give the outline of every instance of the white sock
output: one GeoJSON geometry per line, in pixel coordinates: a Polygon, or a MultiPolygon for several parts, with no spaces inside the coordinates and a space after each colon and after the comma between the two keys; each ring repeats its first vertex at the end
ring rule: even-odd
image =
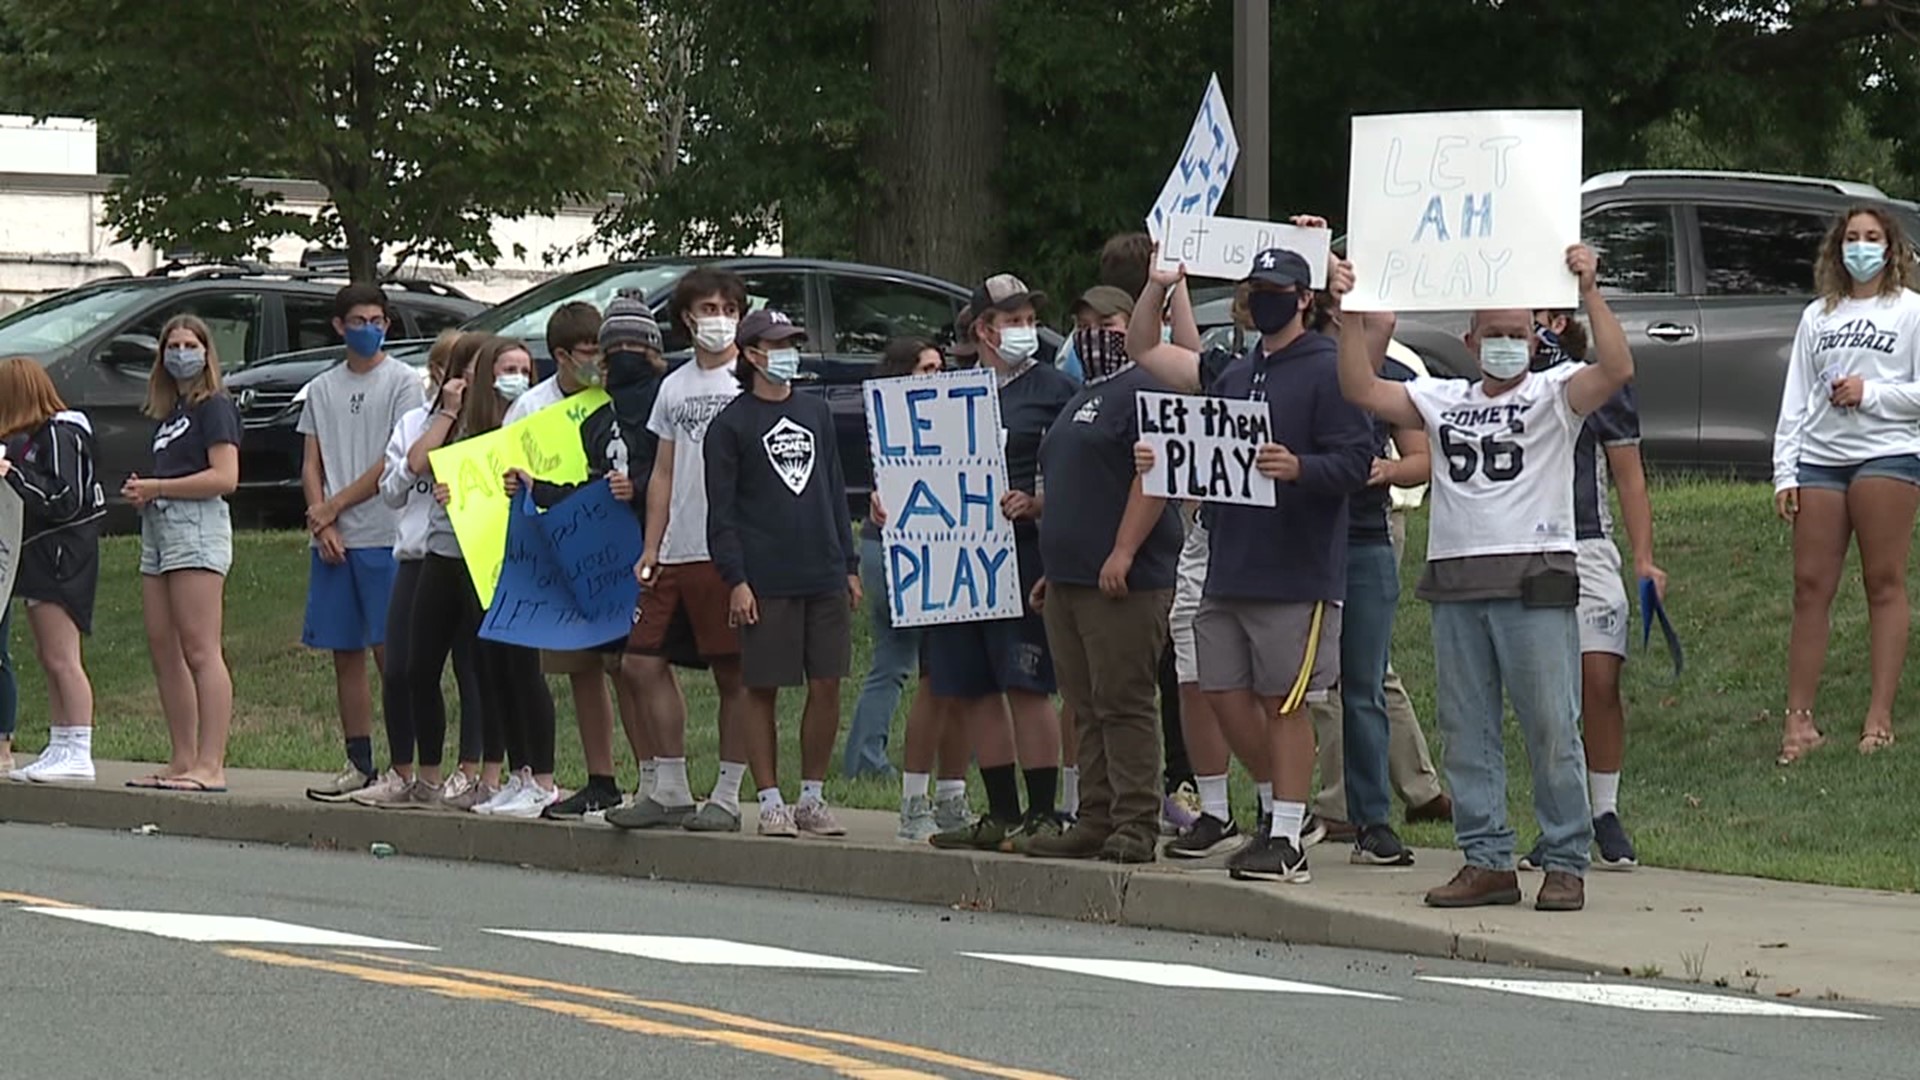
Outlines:
{"type": "Polygon", "coordinates": [[[1063,811],[1072,815],[1078,815],[1080,802],[1079,771],[1077,766],[1067,766],[1061,770],[1061,806],[1063,811]]]}
{"type": "Polygon", "coordinates": [[[1265,782],[1256,784],[1259,805],[1262,813],[1272,815],[1275,803],[1272,783],[1265,782]]]}
{"type": "Polygon", "coordinates": [[[1589,779],[1591,807],[1593,817],[1597,819],[1609,813],[1617,813],[1618,794],[1621,774],[1617,772],[1611,773],[1589,772],[1589,779]]]}
{"type": "Polygon", "coordinates": [[[659,804],[669,807],[685,807],[694,802],[687,776],[687,763],[684,757],[655,759],[656,771],[654,788],[651,797],[659,804]]]}
{"type": "Polygon", "coordinates": [[[824,780],[803,780],[801,785],[800,802],[804,804],[807,803],[824,804],[824,780]]]}
{"type": "Polygon", "coordinates": [[[1195,778],[1202,802],[1203,812],[1219,821],[1225,822],[1230,820],[1229,783],[1226,773],[1215,776],[1199,776],[1195,778]]]}
{"type": "Polygon", "coordinates": [[[73,752],[87,758],[91,757],[91,738],[93,730],[91,726],[77,726],[64,728],[65,736],[61,741],[73,752]]]}
{"type": "Polygon", "coordinates": [[[720,765],[715,785],[709,799],[737,816],[740,812],[739,794],[746,771],[745,764],[722,761],[720,765]]]}
{"type": "Polygon", "coordinates": [[[903,801],[918,797],[924,797],[928,794],[931,777],[929,773],[922,773],[904,772],[902,782],[902,795],[903,801]]]}
{"type": "MultiPolygon", "coordinates": [[[[648,759],[640,764],[639,771],[639,781],[637,789],[638,796],[642,798],[652,795],[657,785],[658,767],[655,759],[648,759]]],[[[684,770],[684,759],[681,766],[684,770]]]]}
{"type": "Polygon", "coordinates": [[[955,799],[964,799],[966,795],[966,782],[964,778],[958,779],[939,779],[935,781],[935,791],[936,801],[943,802],[955,799]]]}
{"type": "Polygon", "coordinates": [[[1298,847],[1302,828],[1306,814],[1306,805],[1302,802],[1281,801],[1275,801],[1270,836],[1274,838],[1285,838],[1298,847]]]}
{"type": "Polygon", "coordinates": [[[762,811],[786,806],[780,788],[774,787],[758,790],[758,799],[762,811]]]}

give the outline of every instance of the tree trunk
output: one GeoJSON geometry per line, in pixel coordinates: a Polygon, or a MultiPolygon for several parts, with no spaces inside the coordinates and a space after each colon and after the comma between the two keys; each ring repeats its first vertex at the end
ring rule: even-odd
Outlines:
{"type": "Polygon", "coordinates": [[[350,280],[355,283],[371,284],[378,283],[380,279],[379,269],[380,247],[359,222],[348,217],[344,210],[341,215],[342,232],[344,237],[350,280]]]}
{"type": "Polygon", "coordinates": [[[854,245],[860,259],[969,283],[999,268],[1001,234],[995,178],[1004,142],[1003,104],[994,73],[993,18],[998,0],[878,0],[872,39],[872,65],[875,97],[883,116],[868,138],[866,160],[877,177],[867,209],[858,216],[854,245]]]}

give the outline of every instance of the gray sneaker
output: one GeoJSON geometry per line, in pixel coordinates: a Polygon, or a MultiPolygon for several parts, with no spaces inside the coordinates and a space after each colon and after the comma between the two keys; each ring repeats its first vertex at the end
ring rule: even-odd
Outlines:
{"type": "Polygon", "coordinates": [[[716,802],[709,800],[700,806],[699,810],[685,820],[683,827],[686,831],[704,833],[737,833],[741,831],[741,818],[737,813],[728,810],[716,802]]]}
{"type": "Polygon", "coordinates": [[[370,808],[392,810],[407,810],[430,809],[439,804],[442,789],[417,777],[411,781],[400,780],[396,773],[390,776],[399,783],[381,782],[355,793],[351,798],[351,802],[370,808]]]}
{"type": "Polygon", "coordinates": [[[793,817],[795,825],[802,833],[826,837],[843,837],[847,832],[824,802],[804,800],[793,807],[793,817]]]}
{"type": "Polygon", "coordinates": [[[371,785],[375,778],[362,772],[349,762],[340,773],[319,784],[307,789],[306,794],[312,800],[331,803],[344,803],[355,793],[371,785]]]}
{"type": "Polygon", "coordinates": [[[443,809],[465,812],[471,812],[475,807],[490,801],[498,795],[498,789],[482,780],[475,778],[463,784],[449,784],[448,789],[442,792],[440,804],[443,809]]]}
{"type": "Polygon", "coordinates": [[[606,818],[608,824],[625,829],[648,829],[683,826],[696,813],[696,807],[691,804],[683,806],[665,806],[649,796],[638,801],[631,806],[608,811],[606,818]]]}
{"type": "Polygon", "coordinates": [[[928,796],[919,795],[903,799],[900,812],[900,823],[896,836],[902,843],[925,844],[941,830],[937,822],[932,802],[928,796]]]}
{"type": "Polygon", "coordinates": [[[936,826],[941,833],[963,829],[972,824],[974,817],[965,794],[935,801],[932,810],[936,826]]]}

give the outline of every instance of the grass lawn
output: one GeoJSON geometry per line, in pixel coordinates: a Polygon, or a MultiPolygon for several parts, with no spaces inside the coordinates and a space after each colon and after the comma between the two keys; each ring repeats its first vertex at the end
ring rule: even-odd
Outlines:
{"type": "MultiPolygon", "coordinates": [[[[1631,735],[1621,805],[1644,861],[1652,865],[1911,891],[1920,888],[1920,732],[1901,729],[1902,743],[1868,760],[1853,752],[1867,698],[1866,621],[1856,562],[1851,565],[1835,609],[1833,643],[1819,715],[1830,745],[1789,770],[1774,767],[1790,600],[1790,550],[1787,529],[1772,518],[1770,493],[1764,486],[1675,480],[1658,484],[1654,495],[1659,559],[1672,576],[1668,607],[1689,653],[1684,679],[1673,683],[1656,633],[1654,653],[1629,665],[1625,682],[1631,735]]],[[[233,766],[333,771],[341,761],[330,664],[299,645],[307,558],[302,535],[251,531],[236,536],[235,569],[229,583],[226,643],[238,698],[230,759],[233,766]]],[[[146,656],[133,539],[121,537],[107,543],[96,627],[87,656],[97,693],[96,753],[101,757],[164,761],[168,742],[146,656]]],[[[1427,608],[1410,596],[1426,531],[1415,523],[1394,659],[1431,734],[1434,671],[1427,608]]],[[[714,693],[704,673],[683,673],[690,706],[689,754],[696,790],[710,786],[715,772],[714,693]]],[[[21,618],[15,618],[13,652],[21,683],[21,745],[31,750],[45,739],[44,693],[21,618]]],[[[558,758],[563,785],[584,779],[565,679],[552,680],[560,713],[558,758]]],[[[843,805],[893,809],[899,791],[892,781],[833,779],[828,795],[843,805]]],[[[1533,834],[1524,754],[1509,724],[1513,808],[1523,847],[1533,834]]],[[[797,692],[783,700],[783,778],[797,784],[797,692]]],[[[1410,842],[1450,846],[1445,825],[1408,829],[1410,842]]],[[[856,620],[856,672],[863,671],[867,647],[863,620],[856,620]]],[[[848,680],[842,712],[850,716],[860,683],[848,680]]],[[[1236,799],[1251,812],[1251,789],[1239,776],[1236,799]]],[[[904,702],[892,742],[897,759],[904,702]]],[[[622,785],[633,783],[631,762],[624,764],[622,785]]]]}

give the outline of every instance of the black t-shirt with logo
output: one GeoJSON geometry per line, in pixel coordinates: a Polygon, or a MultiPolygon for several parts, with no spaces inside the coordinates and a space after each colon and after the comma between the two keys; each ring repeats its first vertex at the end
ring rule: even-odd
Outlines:
{"type": "Polygon", "coordinates": [[[178,398],[172,411],[157,427],[152,444],[154,463],[151,475],[158,479],[173,479],[195,475],[210,468],[210,451],[213,446],[224,443],[239,446],[242,432],[239,412],[230,397],[223,393],[216,393],[197,404],[189,405],[184,397],[178,398]]]}
{"type": "Polygon", "coordinates": [[[847,590],[847,577],[859,573],[859,550],[854,543],[834,420],[829,406],[818,396],[794,391],[784,401],[767,401],[746,392],[736,397],[710,422],[704,442],[708,545],[714,566],[729,585],[748,583],[758,596],[812,596],[847,590]]]}
{"type": "MultiPolygon", "coordinates": [[[[1165,391],[1144,371],[1134,366],[1081,390],[1060,413],[1039,447],[1038,461],[1046,492],[1044,513],[1040,521],[1040,551],[1049,582],[1095,587],[1119,530],[1135,475],[1133,448],[1139,437],[1136,397],[1140,391],[1165,391]]],[[[1173,589],[1183,533],[1175,503],[1165,502],[1160,517],[1136,553],[1127,581],[1130,590],[1173,589]]]]}

